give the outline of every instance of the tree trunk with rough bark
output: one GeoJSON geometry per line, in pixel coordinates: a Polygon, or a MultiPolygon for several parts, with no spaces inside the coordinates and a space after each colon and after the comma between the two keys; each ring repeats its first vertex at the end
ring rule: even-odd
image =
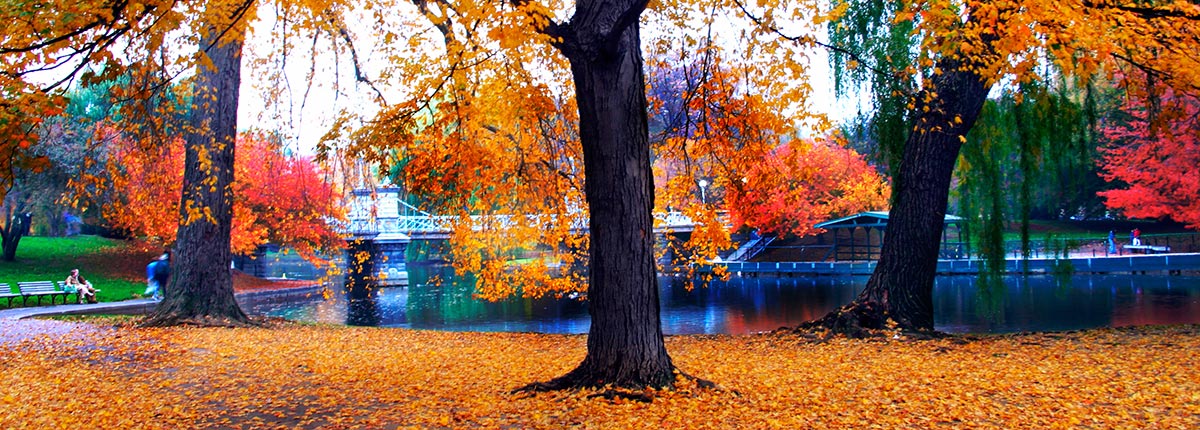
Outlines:
{"type": "Polygon", "coordinates": [[[864,335],[863,329],[887,329],[891,319],[897,328],[913,331],[933,331],[933,287],[952,173],[965,136],[977,120],[990,88],[989,84],[973,70],[960,70],[959,63],[945,59],[937,65],[946,72],[934,77],[918,97],[921,101],[931,92],[938,94],[927,103],[917,106],[919,114],[912,120],[912,128],[903,150],[902,161],[894,181],[895,197],[886,229],[886,237],[877,266],[863,291],[855,301],[801,328],[824,327],[836,332],[856,336],[864,335]]]}
{"type": "Polygon", "coordinates": [[[161,303],[142,324],[146,326],[160,326],[185,324],[239,326],[251,323],[235,300],[231,272],[231,234],[237,109],[239,93],[242,39],[231,30],[220,41],[207,36],[200,46],[208,47],[207,54],[212,61],[212,67],[199,66],[190,131],[186,137],[185,172],[175,253],[170,260],[171,275],[161,303]]]}
{"type": "Polygon", "coordinates": [[[585,189],[590,215],[590,256],[588,298],[591,321],[585,359],[576,369],[548,383],[530,386],[539,389],[611,386],[634,388],[671,386],[675,380],[675,369],[664,343],[660,320],[660,303],[653,252],[652,209],[654,194],[649,145],[647,111],[638,18],[646,3],[627,0],[608,2],[584,0],[578,3],[575,15],[561,33],[565,38],[559,46],[571,65],[580,117],[580,138],[584,153],[586,183],[585,189]]]}
{"type": "Polygon", "coordinates": [[[26,204],[18,199],[13,199],[10,194],[10,201],[8,205],[8,210],[5,216],[6,219],[3,227],[0,231],[0,248],[2,248],[2,257],[3,261],[14,262],[19,243],[22,237],[28,234],[30,226],[31,218],[30,214],[25,212],[26,204]]]}

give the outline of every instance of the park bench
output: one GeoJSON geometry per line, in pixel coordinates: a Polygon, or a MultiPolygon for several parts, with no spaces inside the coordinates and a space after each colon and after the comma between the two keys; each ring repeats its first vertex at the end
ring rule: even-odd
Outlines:
{"type": "Polygon", "coordinates": [[[18,293],[12,293],[9,284],[5,283],[0,283],[0,298],[8,299],[8,307],[12,308],[12,300],[22,295],[18,293]]]}
{"type": "Polygon", "coordinates": [[[65,281],[56,281],[59,289],[67,294],[64,297],[64,301],[73,293],[76,297],[76,303],[83,304],[82,298],[79,294],[78,289],[74,286],[67,285],[65,281]]]}
{"type": "Polygon", "coordinates": [[[56,296],[62,296],[64,305],[70,292],[60,290],[56,287],[53,281],[31,281],[29,282],[18,282],[18,287],[23,298],[23,304],[27,303],[28,298],[33,297],[37,297],[37,302],[39,306],[41,298],[45,296],[49,296],[53,305],[56,296]]]}

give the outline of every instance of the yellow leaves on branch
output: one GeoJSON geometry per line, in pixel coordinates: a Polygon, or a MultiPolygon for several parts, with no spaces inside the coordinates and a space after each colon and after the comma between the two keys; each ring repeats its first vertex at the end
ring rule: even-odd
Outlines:
{"type": "MultiPolygon", "coordinates": [[[[397,329],[302,326],[267,329],[139,329],[79,324],[66,336],[44,337],[19,346],[0,346],[0,364],[6,371],[6,384],[0,384],[0,427],[8,429],[73,428],[539,428],[930,428],[935,427],[1021,429],[1073,427],[1106,428],[1195,428],[1200,421],[1200,380],[1195,375],[1200,336],[1196,326],[1125,328],[1082,332],[991,336],[928,341],[835,339],[818,343],[791,335],[725,336],[671,336],[665,340],[675,364],[690,374],[717,382],[724,390],[702,389],[683,381],[675,390],[646,391],[653,403],[594,397],[600,390],[567,391],[530,395],[509,393],[515,387],[564,374],[582,359],[586,337],[511,333],[462,333],[397,329]]],[[[11,333],[38,321],[0,322],[0,329],[11,333]]]]}

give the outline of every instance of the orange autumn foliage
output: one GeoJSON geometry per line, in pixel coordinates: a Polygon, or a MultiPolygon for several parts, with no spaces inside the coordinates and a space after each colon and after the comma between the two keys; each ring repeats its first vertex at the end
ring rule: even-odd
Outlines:
{"type": "Polygon", "coordinates": [[[0,102],[0,161],[0,190],[0,201],[5,200],[5,196],[16,186],[18,170],[39,171],[50,165],[49,159],[32,151],[31,146],[38,145],[40,140],[37,130],[42,126],[45,117],[56,115],[61,112],[60,104],[61,96],[48,100],[30,100],[36,105],[9,105],[6,101],[0,102]]]}
{"type": "Polygon", "coordinates": [[[728,209],[735,225],[747,225],[770,234],[801,236],[820,233],[813,225],[831,219],[871,210],[886,210],[891,186],[856,152],[838,144],[836,139],[795,140],[777,148],[750,170],[742,187],[733,188],[728,197],[728,209]]]}
{"type": "MultiPolygon", "coordinates": [[[[332,249],[342,245],[340,235],[333,230],[332,223],[345,217],[333,184],[328,183],[311,158],[284,155],[282,149],[265,135],[244,134],[239,136],[234,189],[234,216],[231,251],[241,254],[251,254],[258,245],[270,243],[295,247],[302,255],[313,257],[319,250],[332,249]]],[[[95,138],[109,149],[109,158],[104,162],[105,174],[73,180],[76,190],[89,195],[97,202],[104,218],[112,227],[165,244],[173,243],[179,223],[179,206],[184,162],[182,139],[172,139],[163,144],[144,147],[124,137],[112,127],[100,127],[95,138]]]]}
{"type": "MultiPolygon", "coordinates": [[[[378,111],[342,113],[320,144],[322,148],[395,174],[397,183],[419,197],[426,211],[460,218],[450,239],[453,262],[460,271],[477,274],[479,296],[493,298],[514,294],[535,295],[583,290],[587,277],[562,270],[597,256],[585,255],[594,238],[578,227],[594,216],[582,191],[597,178],[585,178],[581,129],[619,125],[579,123],[593,107],[576,99],[578,88],[560,35],[550,34],[577,6],[572,2],[483,3],[452,1],[423,3],[413,10],[407,2],[382,1],[372,4],[396,14],[375,14],[368,31],[349,28],[345,43],[386,41],[372,46],[376,55],[392,59],[387,64],[367,65],[355,71],[354,82],[374,84],[364,98],[387,101],[378,111]],[[513,255],[537,249],[539,258],[524,258],[521,265],[509,263],[513,255]]],[[[702,207],[695,177],[712,177],[713,192],[737,177],[754,156],[749,152],[739,153],[735,145],[761,145],[750,136],[776,134],[780,127],[790,132],[807,113],[802,107],[809,93],[803,68],[787,61],[808,55],[792,43],[766,40],[720,49],[690,17],[711,16],[713,7],[687,3],[655,3],[635,11],[656,27],[684,29],[680,32],[645,33],[644,48],[662,64],[678,53],[710,59],[695,62],[710,77],[695,82],[689,107],[696,119],[708,112],[707,136],[673,136],[669,142],[657,139],[654,158],[677,160],[689,170],[661,177],[672,184],[655,190],[654,203],[660,217],[668,207],[681,211],[697,223],[691,235],[697,259],[708,259],[732,245],[717,206],[702,207]],[[746,100],[758,117],[741,116],[740,105],[721,106],[723,100],[746,100]]],[[[628,165],[629,177],[645,177],[641,166],[628,165]]],[[[634,102],[626,113],[637,116],[644,107],[634,102]]],[[[724,5],[721,14],[739,15],[733,5],[724,5]]],[[[622,83],[624,90],[643,82],[622,83]]]]}
{"type": "MultiPolygon", "coordinates": [[[[823,124],[825,118],[805,112],[785,113],[788,102],[762,92],[771,87],[750,78],[756,67],[739,59],[725,59],[723,51],[713,46],[699,48],[702,58],[684,65],[675,65],[676,59],[664,51],[649,60],[651,67],[648,94],[654,126],[651,133],[655,158],[656,211],[680,211],[694,222],[694,228],[685,243],[667,242],[679,263],[667,269],[682,271],[691,277],[707,280],[708,275],[695,272],[696,265],[707,264],[721,252],[734,246],[730,233],[746,222],[733,208],[741,203],[737,197],[745,194],[746,177],[761,169],[763,160],[769,158],[772,150],[807,121],[823,124]],[[727,217],[722,209],[729,209],[727,217]]],[[[686,43],[669,45],[683,56],[693,54],[686,43]]],[[[724,267],[713,268],[718,275],[724,275],[724,267]]],[[[780,91],[794,97],[802,97],[805,93],[795,94],[780,91]]]]}

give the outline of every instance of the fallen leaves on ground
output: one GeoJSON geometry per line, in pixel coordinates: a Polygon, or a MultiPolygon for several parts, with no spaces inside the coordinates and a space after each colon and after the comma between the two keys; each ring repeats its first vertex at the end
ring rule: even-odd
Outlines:
{"type": "Polygon", "coordinates": [[[140,329],[97,322],[75,324],[89,336],[47,336],[0,348],[0,428],[722,428],[1200,428],[1200,325],[940,339],[931,341],[833,339],[819,342],[792,335],[668,337],[668,347],[681,370],[718,383],[720,390],[701,389],[686,381],[675,391],[649,392],[651,403],[595,396],[605,390],[580,390],[533,394],[509,393],[518,386],[562,375],[583,359],[585,336],[497,333],[464,333],[395,329],[292,325],[255,329],[176,328],[140,329]]]}

